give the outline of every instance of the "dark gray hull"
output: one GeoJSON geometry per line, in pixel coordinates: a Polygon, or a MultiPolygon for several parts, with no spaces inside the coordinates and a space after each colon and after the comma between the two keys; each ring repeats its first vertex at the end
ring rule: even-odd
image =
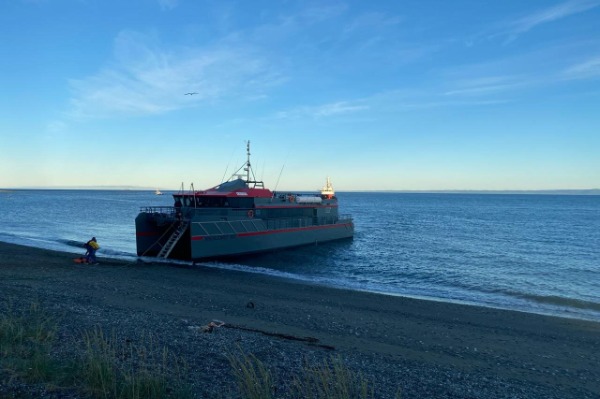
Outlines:
{"type": "MultiPolygon", "coordinates": [[[[351,219],[338,220],[334,223],[315,225],[311,225],[308,220],[286,221],[280,221],[274,226],[273,221],[267,221],[257,218],[229,221],[193,220],[186,226],[180,238],[170,254],[169,258],[198,261],[208,259],[221,258],[279,250],[294,247],[317,244],[329,241],[351,238],[354,233],[354,226],[351,219]],[[270,225],[276,228],[269,228],[270,225]]],[[[142,256],[157,256],[179,225],[177,221],[164,214],[148,213],[142,212],[136,219],[136,227],[137,255],[142,256]]]]}
{"type": "Polygon", "coordinates": [[[266,230],[242,233],[210,236],[197,235],[199,228],[192,223],[191,250],[193,260],[208,258],[222,257],[264,252],[307,245],[312,245],[329,241],[351,238],[353,235],[354,227],[351,222],[319,226],[313,226],[274,230],[266,230]]]}

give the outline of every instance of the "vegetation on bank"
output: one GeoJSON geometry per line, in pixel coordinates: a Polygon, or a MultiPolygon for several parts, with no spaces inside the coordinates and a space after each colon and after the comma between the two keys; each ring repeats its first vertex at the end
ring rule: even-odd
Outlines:
{"type": "Polygon", "coordinates": [[[69,390],[95,398],[191,398],[191,391],[182,378],[185,367],[184,362],[168,352],[166,348],[155,349],[151,335],[142,340],[140,345],[129,342],[119,343],[114,336],[107,337],[101,329],[97,328],[84,332],[76,345],[80,345],[80,355],[70,360],[58,359],[53,353],[57,337],[58,322],[40,309],[39,305],[35,303],[23,311],[18,311],[9,303],[0,315],[0,376],[3,380],[12,381],[18,380],[31,385],[39,384],[49,391],[69,390]]]}
{"type": "MultiPolygon", "coordinates": [[[[183,360],[169,352],[166,347],[157,348],[153,336],[149,335],[140,339],[141,343],[121,342],[113,334],[108,337],[100,327],[85,331],[75,345],[79,345],[76,356],[69,361],[55,355],[58,327],[58,322],[41,309],[37,302],[24,310],[17,310],[9,302],[0,314],[0,383],[12,383],[16,381],[48,391],[67,391],[95,398],[135,399],[142,398],[190,398],[194,396],[191,387],[184,379],[187,369],[183,360]]],[[[348,369],[339,358],[333,358],[318,366],[307,365],[286,385],[286,392],[277,393],[275,378],[269,368],[252,354],[245,354],[241,350],[236,354],[231,353],[228,357],[240,397],[247,399],[267,399],[279,397],[315,399],[337,399],[350,398],[365,399],[374,397],[374,389],[368,380],[348,369]]],[[[27,392],[21,392],[19,397],[26,397],[27,392]]]]}
{"type": "MultiPolygon", "coordinates": [[[[375,390],[371,383],[361,375],[353,372],[345,366],[340,358],[334,357],[318,366],[305,365],[298,375],[293,376],[284,397],[296,399],[364,399],[375,398],[375,390]]],[[[253,355],[249,355],[240,351],[237,355],[229,355],[229,360],[233,370],[241,397],[247,399],[273,399],[283,396],[276,393],[273,375],[266,365],[253,355]]],[[[400,397],[399,391],[396,396],[400,397]]]]}

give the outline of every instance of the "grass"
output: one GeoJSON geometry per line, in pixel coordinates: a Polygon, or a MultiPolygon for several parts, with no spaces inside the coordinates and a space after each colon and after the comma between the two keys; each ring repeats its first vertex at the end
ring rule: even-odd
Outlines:
{"type": "Polygon", "coordinates": [[[143,398],[172,398],[191,397],[191,394],[182,381],[182,371],[185,367],[184,363],[176,357],[170,354],[165,347],[159,350],[155,349],[152,335],[142,339],[142,344],[135,345],[128,343],[119,344],[114,334],[107,338],[101,329],[97,328],[84,334],[85,355],[81,367],[80,376],[85,388],[93,397],[102,398],[130,398],[134,399],[143,398]]]}
{"type": "Polygon", "coordinates": [[[263,363],[252,354],[248,355],[242,353],[241,355],[237,356],[230,354],[228,358],[234,374],[238,389],[243,398],[250,399],[270,399],[274,397],[274,389],[273,380],[270,372],[263,363]]]}
{"type": "MultiPolygon", "coordinates": [[[[284,397],[303,399],[366,399],[375,398],[375,389],[370,381],[347,367],[339,357],[333,357],[318,365],[305,365],[299,374],[294,376],[284,397]]],[[[228,358],[235,378],[240,396],[245,399],[270,399],[275,398],[275,387],[274,378],[266,365],[253,355],[240,352],[236,354],[230,354],[228,358]]],[[[399,390],[396,397],[400,398],[399,390]]]]}
{"type": "Polygon", "coordinates": [[[0,368],[4,369],[28,382],[40,382],[52,377],[55,369],[55,365],[49,355],[56,338],[57,323],[42,311],[38,303],[32,303],[29,308],[22,311],[15,310],[13,304],[9,302],[0,316],[0,368]]]}
{"type": "Polygon", "coordinates": [[[114,333],[108,338],[100,327],[84,332],[80,342],[82,355],[70,361],[55,359],[52,355],[53,348],[56,343],[57,321],[45,313],[37,303],[33,303],[29,308],[23,311],[16,310],[12,303],[8,303],[0,315],[0,370],[11,380],[20,380],[30,383],[40,383],[45,385],[48,390],[65,389],[76,390],[94,398],[134,399],[149,398],[185,398],[192,397],[191,392],[182,379],[185,364],[175,356],[171,355],[165,347],[157,349],[152,336],[142,337],[139,344],[119,343],[114,333]]]}
{"type": "Polygon", "coordinates": [[[333,357],[321,364],[314,366],[307,365],[300,376],[294,378],[292,386],[292,396],[296,398],[313,399],[362,399],[375,398],[374,389],[368,380],[347,368],[339,357],[333,357]]]}
{"type": "MultiPolygon", "coordinates": [[[[62,360],[52,355],[56,345],[58,322],[42,310],[38,303],[33,303],[25,310],[18,310],[9,302],[0,314],[0,376],[29,383],[41,384],[50,390],[71,390],[97,399],[189,398],[193,396],[189,387],[184,381],[183,376],[187,369],[183,361],[169,352],[166,347],[158,347],[152,335],[144,336],[136,343],[118,338],[114,333],[108,335],[99,327],[84,332],[80,337],[78,356],[71,360],[62,360]]],[[[310,399],[369,399],[375,397],[375,389],[370,381],[347,367],[339,357],[333,357],[317,365],[305,365],[297,375],[293,376],[290,383],[278,384],[269,368],[254,355],[239,351],[238,355],[231,353],[228,357],[240,396],[245,399],[270,399],[278,397],[310,399]],[[277,386],[286,386],[288,392],[275,392],[277,386]]]]}

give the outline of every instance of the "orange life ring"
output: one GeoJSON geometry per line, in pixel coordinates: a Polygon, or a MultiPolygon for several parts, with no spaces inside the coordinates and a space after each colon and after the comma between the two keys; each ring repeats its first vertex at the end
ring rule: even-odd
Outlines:
{"type": "Polygon", "coordinates": [[[289,198],[289,202],[293,203],[295,201],[295,197],[292,195],[290,195],[289,198]]]}
{"type": "Polygon", "coordinates": [[[254,212],[253,210],[249,210],[247,213],[247,214],[249,218],[253,218],[254,216],[254,212]]]}

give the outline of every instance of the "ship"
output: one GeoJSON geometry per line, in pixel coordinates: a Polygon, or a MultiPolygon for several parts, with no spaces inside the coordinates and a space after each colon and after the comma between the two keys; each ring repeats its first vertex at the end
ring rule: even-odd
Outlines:
{"type": "Polygon", "coordinates": [[[250,142],[246,144],[247,161],[226,181],[203,191],[190,190],[181,190],[173,195],[173,206],[143,206],[135,220],[136,230],[136,248],[138,256],[193,261],[235,257],[352,238],[354,234],[354,225],[352,217],[338,213],[338,199],[328,176],[322,191],[313,193],[270,191],[263,182],[257,180],[251,167],[250,156],[250,142]]]}

